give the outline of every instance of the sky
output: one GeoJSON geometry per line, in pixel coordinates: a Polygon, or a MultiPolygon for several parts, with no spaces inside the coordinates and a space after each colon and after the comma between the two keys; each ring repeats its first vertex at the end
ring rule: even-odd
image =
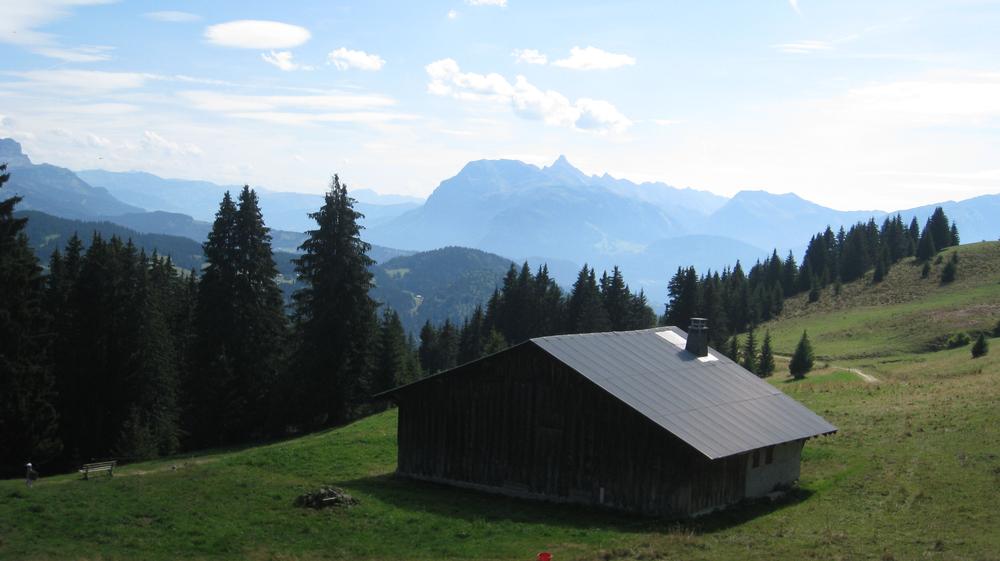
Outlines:
{"type": "Polygon", "coordinates": [[[519,0],[150,2],[98,0],[0,0],[0,136],[16,138],[33,160],[77,169],[142,170],[163,176],[255,185],[277,190],[321,193],[336,172],[352,187],[424,197],[474,159],[512,158],[543,166],[562,154],[585,172],[708,190],[728,197],[742,190],[788,191],[835,209],[897,209],[1000,192],[1000,2],[993,0],[785,0],[604,2],[519,0]]]}

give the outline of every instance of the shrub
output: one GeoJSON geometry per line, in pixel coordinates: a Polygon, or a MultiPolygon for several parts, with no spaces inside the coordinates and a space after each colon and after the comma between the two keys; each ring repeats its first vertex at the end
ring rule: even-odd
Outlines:
{"type": "Polygon", "coordinates": [[[962,347],[967,345],[971,342],[971,338],[968,334],[964,332],[960,332],[953,335],[946,341],[947,348],[952,349],[962,347]]]}
{"type": "Polygon", "coordinates": [[[997,324],[994,326],[992,334],[995,337],[1000,337],[1000,320],[998,320],[997,324]]]}
{"type": "Polygon", "coordinates": [[[973,359],[978,358],[987,354],[989,350],[988,343],[983,333],[980,333],[975,343],[972,347],[971,352],[973,359]]]}

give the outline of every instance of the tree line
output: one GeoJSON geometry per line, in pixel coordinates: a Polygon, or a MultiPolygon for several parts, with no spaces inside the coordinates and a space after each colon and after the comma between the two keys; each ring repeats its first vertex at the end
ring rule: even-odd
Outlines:
{"type": "Polygon", "coordinates": [[[959,244],[958,226],[948,219],[942,208],[937,207],[921,230],[915,217],[907,225],[899,214],[886,218],[880,227],[873,218],[835,232],[829,227],[810,238],[800,266],[791,252],[782,260],[775,249],[769,258],[757,261],[746,273],[738,260],[733,266],[699,275],[694,267],[680,267],[668,283],[668,303],[661,323],[686,327],[692,317],[706,317],[711,327],[709,340],[716,349],[727,349],[732,358],[739,354],[740,344],[732,339],[734,335],[748,331],[780,314],[786,298],[807,292],[810,303],[817,301],[823,289],[833,285],[838,292],[842,283],[858,280],[871,270],[873,283],[880,283],[896,263],[908,256],[926,264],[941,249],[959,244]]]}
{"type": "MultiPolygon", "coordinates": [[[[294,265],[300,285],[287,309],[282,296],[268,232],[255,191],[245,186],[235,199],[228,193],[223,197],[204,248],[206,266],[200,271],[180,271],[167,256],[147,255],[128,240],[94,234],[86,245],[76,234],[51,255],[47,275],[34,255],[24,232],[26,220],[13,217],[18,196],[0,201],[0,466],[0,471],[13,474],[27,461],[60,469],[99,458],[144,459],[188,449],[259,440],[341,423],[371,410],[370,393],[396,384],[396,375],[410,368],[411,346],[391,309],[378,316],[378,305],[371,299],[370,246],[361,239],[358,214],[344,184],[335,175],[322,207],[310,216],[316,221],[294,265]]],[[[1,166],[0,189],[10,177],[1,166]]]]}
{"type": "Polygon", "coordinates": [[[420,332],[418,354],[421,372],[431,374],[471,361],[535,337],[572,333],[584,333],[641,329],[655,326],[657,319],[642,290],[634,293],[626,283],[619,268],[615,266],[610,274],[604,271],[598,279],[595,269],[585,264],[568,294],[550,276],[546,265],[540,265],[534,273],[526,262],[519,268],[512,263],[502,282],[487,302],[485,309],[480,306],[458,326],[447,320],[437,327],[426,321],[420,332]]]}

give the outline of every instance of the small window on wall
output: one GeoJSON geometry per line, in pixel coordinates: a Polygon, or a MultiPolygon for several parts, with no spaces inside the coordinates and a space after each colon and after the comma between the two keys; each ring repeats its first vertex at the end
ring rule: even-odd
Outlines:
{"type": "Polygon", "coordinates": [[[752,467],[755,468],[759,467],[760,463],[760,450],[758,449],[759,450],[754,450],[752,457],[752,467]]]}
{"type": "Polygon", "coordinates": [[[771,446],[765,449],[765,464],[769,465],[773,463],[774,447],[775,446],[771,446]]]}

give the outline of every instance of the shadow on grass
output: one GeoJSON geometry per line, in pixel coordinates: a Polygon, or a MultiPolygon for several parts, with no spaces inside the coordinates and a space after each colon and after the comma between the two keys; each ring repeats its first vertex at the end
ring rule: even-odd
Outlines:
{"type": "Polygon", "coordinates": [[[336,483],[356,493],[368,496],[402,510],[458,519],[468,522],[483,520],[494,522],[504,521],[519,524],[540,524],[577,529],[609,529],[625,533],[656,533],[679,532],[700,534],[717,532],[783,509],[808,499],[814,491],[798,488],[792,490],[782,499],[774,502],[767,500],[747,501],[716,512],[693,519],[683,519],[637,515],[601,507],[559,503],[509,497],[503,495],[415,480],[389,474],[342,481],[336,483]]]}

